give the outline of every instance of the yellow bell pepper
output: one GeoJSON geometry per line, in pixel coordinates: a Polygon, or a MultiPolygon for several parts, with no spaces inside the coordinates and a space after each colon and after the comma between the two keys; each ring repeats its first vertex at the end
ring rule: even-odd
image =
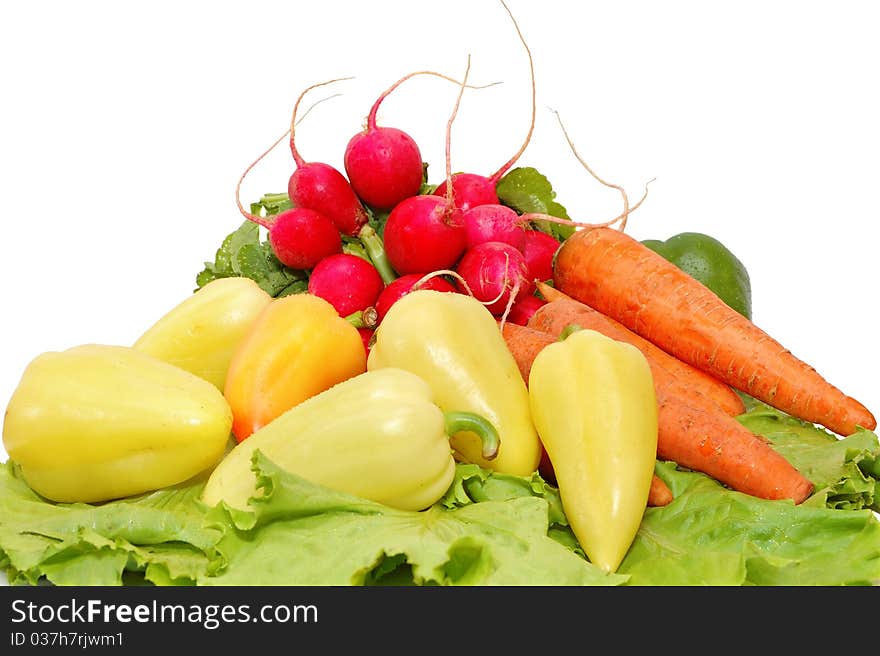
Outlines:
{"type": "Polygon", "coordinates": [[[454,464],[448,435],[465,427],[482,435],[484,456],[492,459],[498,448],[497,432],[485,419],[466,413],[443,413],[433,402],[430,386],[414,374],[399,369],[389,368],[359,375],[336,385],[289,410],[236,446],[213,471],[203,492],[202,501],[212,506],[222,501],[235,508],[246,508],[248,500],[256,494],[255,477],[251,469],[253,453],[258,450],[281,468],[321,485],[405,510],[421,510],[433,504],[446,492],[454,477],[454,464]]]}
{"type": "Polygon", "coordinates": [[[134,347],[186,370],[214,384],[219,390],[223,390],[229,365],[234,351],[260,312],[271,302],[272,298],[252,280],[244,277],[231,277],[213,280],[166,313],[135,342],[134,347]]]}
{"type": "Polygon", "coordinates": [[[494,425],[502,443],[497,458],[491,461],[482,457],[480,440],[473,433],[466,431],[455,434],[451,442],[459,458],[500,472],[527,476],[536,470],[541,456],[541,445],[530,415],[528,390],[494,318],[487,308],[471,296],[430,290],[418,290],[407,294],[393,304],[377,328],[368,361],[368,370],[396,367],[413,372],[429,384],[439,407],[445,410],[463,410],[482,416],[494,425]]]}
{"type": "Polygon", "coordinates": [[[656,459],[657,437],[657,405],[651,371],[643,354],[633,346],[611,339],[593,330],[580,330],[542,350],[534,360],[529,377],[529,391],[533,418],[555,473],[565,514],[574,533],[591,562],[607,571],[616,571],[635,537],[645,510],[656,459]]]}
{"type": "Polygon", "coordinates": [[[232,413],[222,394],[212,384],[188,372],[135,349],[119,346],[83,345],[60,352],[43,353],[28,365],[9,403],[3,426],[3,444],[11,460],[19,464],[24,479],[35,491],[55,502],[98,502],[138,494],[182,482],[218,463],[229,441],[232,413]]]}
{"type": "Polygon", "coordinates": [[[305,293],[274,299],[258,316],[233,354],[225,383],[224,394],[233,411],[233,433],[239,442],[292,407],[340,382],[365,371],[366,355],[362,339],[357,329],[339,314],[329,302],[319,297],[305,293]]]}

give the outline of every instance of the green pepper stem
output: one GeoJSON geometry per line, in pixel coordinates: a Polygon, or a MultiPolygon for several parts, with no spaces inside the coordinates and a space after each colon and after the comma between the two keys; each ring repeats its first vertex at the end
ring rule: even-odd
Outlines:
{"type": "Polygon", "coordinates": [[[563,341],[572,334],[578,331],[583,330],[582,326],[573,323],[566,325],[559,335],[558,341],[563,341]]]}
{"type": "Polygon", "coordinates": [[[447,435],[452,436],[458,432],[467,431],[475,433],[479,438],[482,444],[482,457],[487,460],[491,460],[496,457],[500,446],[500,439],[494,425],[483,417],[474,413],[457,411],[455,412],[448,412],[444,414],[447,435]]]}
{"type": "Polygon", "coordinates": [[[363,225],[358,234],[359,239],[361,240],[372,263],[379,273],[381,278],[386,285],[395,280],[397,276],[387,258],[382,240],[374,229],[368,223],[363,225]]]}
{"type": "Polygon", "coordinates": [[[357,311],[345,317],[345,320],[352,324],[356,328],[365,328],[366,325],[363,319],[363,311],[357,311]]]}
{"type": "Polygon", "coordinates": [[[370,329],[375,328],[378,322],[378,315],[376,309],[373,307],[369,307],[361,311],[357,311],[343,318],[357,328],[366,328],[370,329]]]}

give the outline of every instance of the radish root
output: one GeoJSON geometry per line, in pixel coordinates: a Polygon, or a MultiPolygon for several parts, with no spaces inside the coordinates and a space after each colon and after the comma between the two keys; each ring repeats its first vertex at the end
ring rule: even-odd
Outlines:
{"type": "Polygon", "coordinates": [[[500,1],[513,23],[520,40],[526,51],[529,63],[531,83],[531,119],[529,129],[523,143],[517,152],[497,171],[488,178],[493,184],[497,184],[500,179],[516,162],[524,152],[532,137],[535,128],[536,110],[536,94],[535,75],[533,59],[530,49],[522,33],[518,23],[510,9],[504,0],[500,1]]]}
{"type": "Polygon", "coordinates": [[[443,275],[448,275],[461,282],[470,297],[475,297],[466,280],[456,271],[449,269],[442,269],[433,271],[425,275],[414,283],[410,289],[410,291],[415,291],[431,279],[443,275]]]}
{"type": "MultiPolygon", "coordinates": [[[[502,331],[520,289],[520,281],[517,280],[510,291],[510,294],[500,321],[499,327],[502,331]]],[[[491,302],[493,303],[503,297],[504,292],[508,290],[508,283],[510,282],[509,269],[509,256],[505,252],[505,281],[500,294],[491,302]]]]}
{"type": "Polygon", "coordinates": [[[432,75],[470,89],[482,89],[491,87],[502,83],[500,81],[482,85],[476,85],[464,84],[456,79],[438,72],[427,70],[422,70],[409,73],[400,79],[382,93],[373,105],[366,119],[365,124],[365,129],[376,129],[377,115],[379,107],[384,100],[403,83],[412,78],[421,75],[432,75]]]}
{"type": "Polygon", "coordinates": [[[488,301],[480,301],[475,295],[465,279],[459,273],[454,270],[448,269],[442,269],[433,271],[423,276],[412,285],[409,291],[415,291],[421,288],[427,282],[431,279],[439,276],[446,275],[453,277],[462,284],[467,294],[485,306],[488,306],[500,300],[507,289],[506,284],[500,294],[493,299],[488,301]]]}
{"type": "Polygon", "coordinates": [[[451,211],[454,207],[454,195],[452,181],[451,156],[451,131],[452,125],[457,115],[460,104],[467,82],[471,65],[471,55],[468,54],[466,67],[463,79],[460,84],[459,92],[451,114],[447,122],[446,131],[445,150],[446,164],[446,191],[447,211],[451,211]]]}
{"type": "Polygon", "coordinates": [[[653,178],[646,183],[644,193],[642,197],[634,206],[630,207],[628,195],[623,186],[608,182],[598,175],[579,153],[562,120],[560,114],[557,110],[550,109],[555,115],[568,145],[574,156],[587,172],[597,181],[604,186],[618,190],[622,197],[624,205],[624,212],[610,221],[603,224],[590,225],[589,227],[608,227],[620,221],[619,230],[624,233],[629,214],[640,206],[647,196],[648,186],[656,178],[653,178]]]}
{"type": "Polygon", "coordinates": [[[298,123],[297,118],[297,114],[300,103],[305,95],[310,91],[316,88],[328,85],[336,82],[354,79],[353,76],[337,78],[314,84],[306,88],[301,92],[296,101],[293,107],[289,132],[290,137],[289,142],[291,152],[294,160],[297,166],[303,166],[305,162],[299,153],[295,145],[295,127],[298,123]]]}
{"type": "Polygon", "coordinates": [[[510,291],[510,295],[501,322],[502,329],[520,288],[520,281],[515,282],[510,290],[509,257],[505,252],[505,265],[504,284],[500,292],[495,298],[485,301],[481,301],[477,298],[465,279],[456,271],[449,269],[436,270],[424,275],[411,286],[410,291],[415,291],[419,289],[432,278],[444,275],[451,276],[461,283],[468,295],[487,307],[497,302],[503,297],[506,292],[510,291]]]}
{"type": "MultiPolygon", "coordinates": [[[[238,180],[235,191],[235,198],[237,207],[242,214],[246,218],[268,229],[271,224],[267,217],[258,216],[246,211],[242,204],[240,197],[240,190],[245,178],[253,168],[283,141],[287,136],[291,134],[291,129],[288,129],[267,149],[246,168],[238,180]]],[[[342,94],[336,93],[321,99],[312,104],[294,124],[297,125],[302,122],[315,107],[326,101],[337,97],[342,94]]]]}

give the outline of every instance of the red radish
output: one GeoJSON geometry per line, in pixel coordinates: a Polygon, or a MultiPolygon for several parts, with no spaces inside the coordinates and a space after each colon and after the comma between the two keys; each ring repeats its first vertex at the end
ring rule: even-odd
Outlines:
{"type": "MultiPolygon", "coordinates": [[[[420,151],[415,141],[407,133],[395,128],[377,126],[377,113],[380,105],[396,88],[406,81],[418,75],[432,75],[460,85],[457,80],[434,71],[417,71],[408,74],[397,81],[376,99],[367,117],[364,130],[351,138],[346,149],[344,161],[346,173],[358,197],[369,206],[377,210],[390,210],[404,199],[419,193],[423,179],[423,163],[420,151]]],[[[478,86],[466,85],[470,88],[483,88],[478,86]]]]}
{"type": "Polygon", "coordinates": [[[501,315],[511,302],[515,302],[532,293],[534,285],[528,278],[528,269],[523,254],[513,246],[500,242],[484,242],[467,250],[456,267],[457,272],[464,281],[459,283],[461,291],[472,294],[476,299],[484,303],[493,315],[501,315]]]}
{"type": "Polygon", "coordinates": [[[304,208],[293,208],[275,215],[268,227],[268,237],[277,258],[285,265],[294,269],[311,269],[321,260],[342,250],[341,234],[331,220],[315,211],[304,208]]]}
{"type": "MultiPolygon", "coordinates": [[[[474,207],[485,204],[498,204],[499,200],[495,188],[497,181],[478,174],[466,173],[455,173],[451,180],[456,205],[463,213],[474,207]]],[[[447,191],[447,183],[442,183],[433,191],[434,195],[445,195],[447,191]]]]}
{"type": "Polygon", "coordinates": [[[383,233],[384,245],[387,257],[395,271],[400,275],[449,268],[458,261],[466,247],[464,226],[460,212],[444,198],[431,195],[420,195],[405,199],[394,208],[389,216],[383,233]]]}
{"type": "Polygon", "coordinates": [[[524,240],[524,247],[521,249],[524,255],[528,269],[529,281],[547,281],[553,279],[553,257],[562,243],[552,236],[539,230],[526,230],[524,240]]]}
{"type": "Polygon", "coordinates": [[[514,210],[506,206],[498,204],[483,204],[472,208],[463,213],[467,248],[471,247],[481,243],[492,241],[507,243],[522,251],[525,245],[526,231],[523,220],[514,210]]]}
{"type": "Polygon", "coordinates": [[[363,202],[377,210],[389,210],[405,198],[417,195],[422,183],[423,172],[421,152],[413,138],[404,131],[391,127],[376,127],[375,113],[371,111],[366,130],[353,136],[347,146],[344,159],[345,170],[357,195],[363,202]]]}
{"type": "MultiPolygon", "coordinates": [[[[405,275],[388,284],[380,294],[375,304],[375,309],[377,313],[377,321],[380,322],[392,305],[403,296],[411,291],[413,286],[429,274],[415,273],[405,275]]],[[[427,289],[439,291],[458,293],[456,287],[442,277],[436,276],[429,278],[419,285],[418,289],[427,289]]]]}
{"type": "Polygon", "coordinates": [[[507,320],[515,324],[526,326],[529,320],[536,311],[548,301],[537,297],[533,295],[525,296],[515,302],[512,306],[510,312],[507,317],[507,320]]]}
{"type": "MultiPolygon", "coordinates": [[[[532,136],[535,127],[536,105],[535,74],[531,52],[524,38],[517,22],[504,0],[500,0],[512,20],[520,40],[526,51],[529,63],[531,84],[531,122],[525,140],[517,152],[493,174],[487,177],[481,175],[469,173],[459,173],[451,176],[451,184],[457,208],[464,212],[471,208],[484,204],[498,204],[499,200],[496,191],[496,186],[498,182],[517,161],[525,150],[532,136]]],[[[450,183],[448,179],[446,184],[440,184],[433,193],[437,195],[444,195],[450,183]]]]}
{"type": "Polygon", "coordinates": [[[299,105],[304,95],[312,89],[348,78],[341,78],[316,84],[306,88],[297,99],[293,110],[289,135],[289,144],[296,167],[288,182],[288,194],[294,207],[303,207],[322,213],[332,220],[341,233],[351,236],[355,236],[368,219],[366,211],[346,178],[336,169],[328,164],[317,162],[304,162],[295,145],[295,133],[296,117],[299,105]]]}
{"type": "Polygon", "coordinates": [[[367,205],[380,210],[389,210],[406,198],[418,194],[423,176],[423,163],[421,153],[414,139],[404,131],[394,128],[377,126],[376,118],[379,107],[386,97],[407,79],[424,72],[416,72],[403,77],[383,93],[374,103],[367,117],[365,129],[351,138],[345,151],[344,162],[346,172],[356,193],[367,205]]]}
{"type": "Polygon", "coordinates": [[[333,305],[339,315],[345,317],[374,305],[384,286],[382,279],[374,266],[364,259],[355,255],[340,253],[324,258],[314,267],[309,278],[308,292],[325,299],[333,305]]]}
{"type": "Polygon", "coordinates": [[[357,328],[358,331],[361,337],[364,347],[367,356],[369,356],[370,350],[370,343],[372,339],[375,329],[373,328],[357,328]]]}
{"type": "Polygon", "coordinates": [[[236,190],[236,202],[240,212],[248,219],[267,229],[270,243],[276,256],[284,265],[296,269],[311,269],[322,259],[330,255],[341,252],[341,236],[334,223],[324,215],[318,212],[304,208],[293,208],[269,217],[258,216],[244,209],[240,199],[240,189],[244,179],[251,169],[285,137],[287,132],[246,169],[240,178],[236,190]]]}
{"type": "MultiPolygon", "coordinates": [[[[433,195],[418,195],[407,198],[394,207],[387,219],[383,233],[384,247],[388,260],[399,275],[438,270],[450,268],[458,261],[465,249],[465,233],[461,212],[457,209],[450,189],[445,197],[433,195]]],[[[451,179],[451,128],[458,110],[470,68],[470,56],[456,101],[446,126],[446,180],[451,179]]]]}

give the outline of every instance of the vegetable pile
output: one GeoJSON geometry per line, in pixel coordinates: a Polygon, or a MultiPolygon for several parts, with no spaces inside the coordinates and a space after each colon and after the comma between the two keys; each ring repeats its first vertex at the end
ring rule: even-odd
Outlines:
{"type": "Polygon", "coordinates": [[[536,97],[531,52],[513,19],[530,65],[532,117],[523,144],[491,175],[451,172],[451,128],[468,85],[470,61],[461,81],[434,71],[409,72],[382,92],[344,152],[344,173],[323,162],[304,160],[295,143],[299,106],[308,92],[340,80],[313,83],[295,100],[288,135],[294,165],[285,193],[269,193],[239,212],[245,217],[196,277],[196,288],[129,345],[84,345],[39,355],[27,366],[5,412],[2,440],[10,459],[0,466],[0,563],[12,584],[106,585],[860,585],[880,583],[880,450],[874,415],[752,322],[750,279],[743,262],[715,238],[696,231],[641,243],[625,232],[632,205],[606,224],[573,221],[537,168],[516,166],[534,133],[536,97]],[[445,180],[431,185],[416,138],[377,120],[383,100],[415,75],[431,75],[459,87],[446,126],[445,180]]]}

